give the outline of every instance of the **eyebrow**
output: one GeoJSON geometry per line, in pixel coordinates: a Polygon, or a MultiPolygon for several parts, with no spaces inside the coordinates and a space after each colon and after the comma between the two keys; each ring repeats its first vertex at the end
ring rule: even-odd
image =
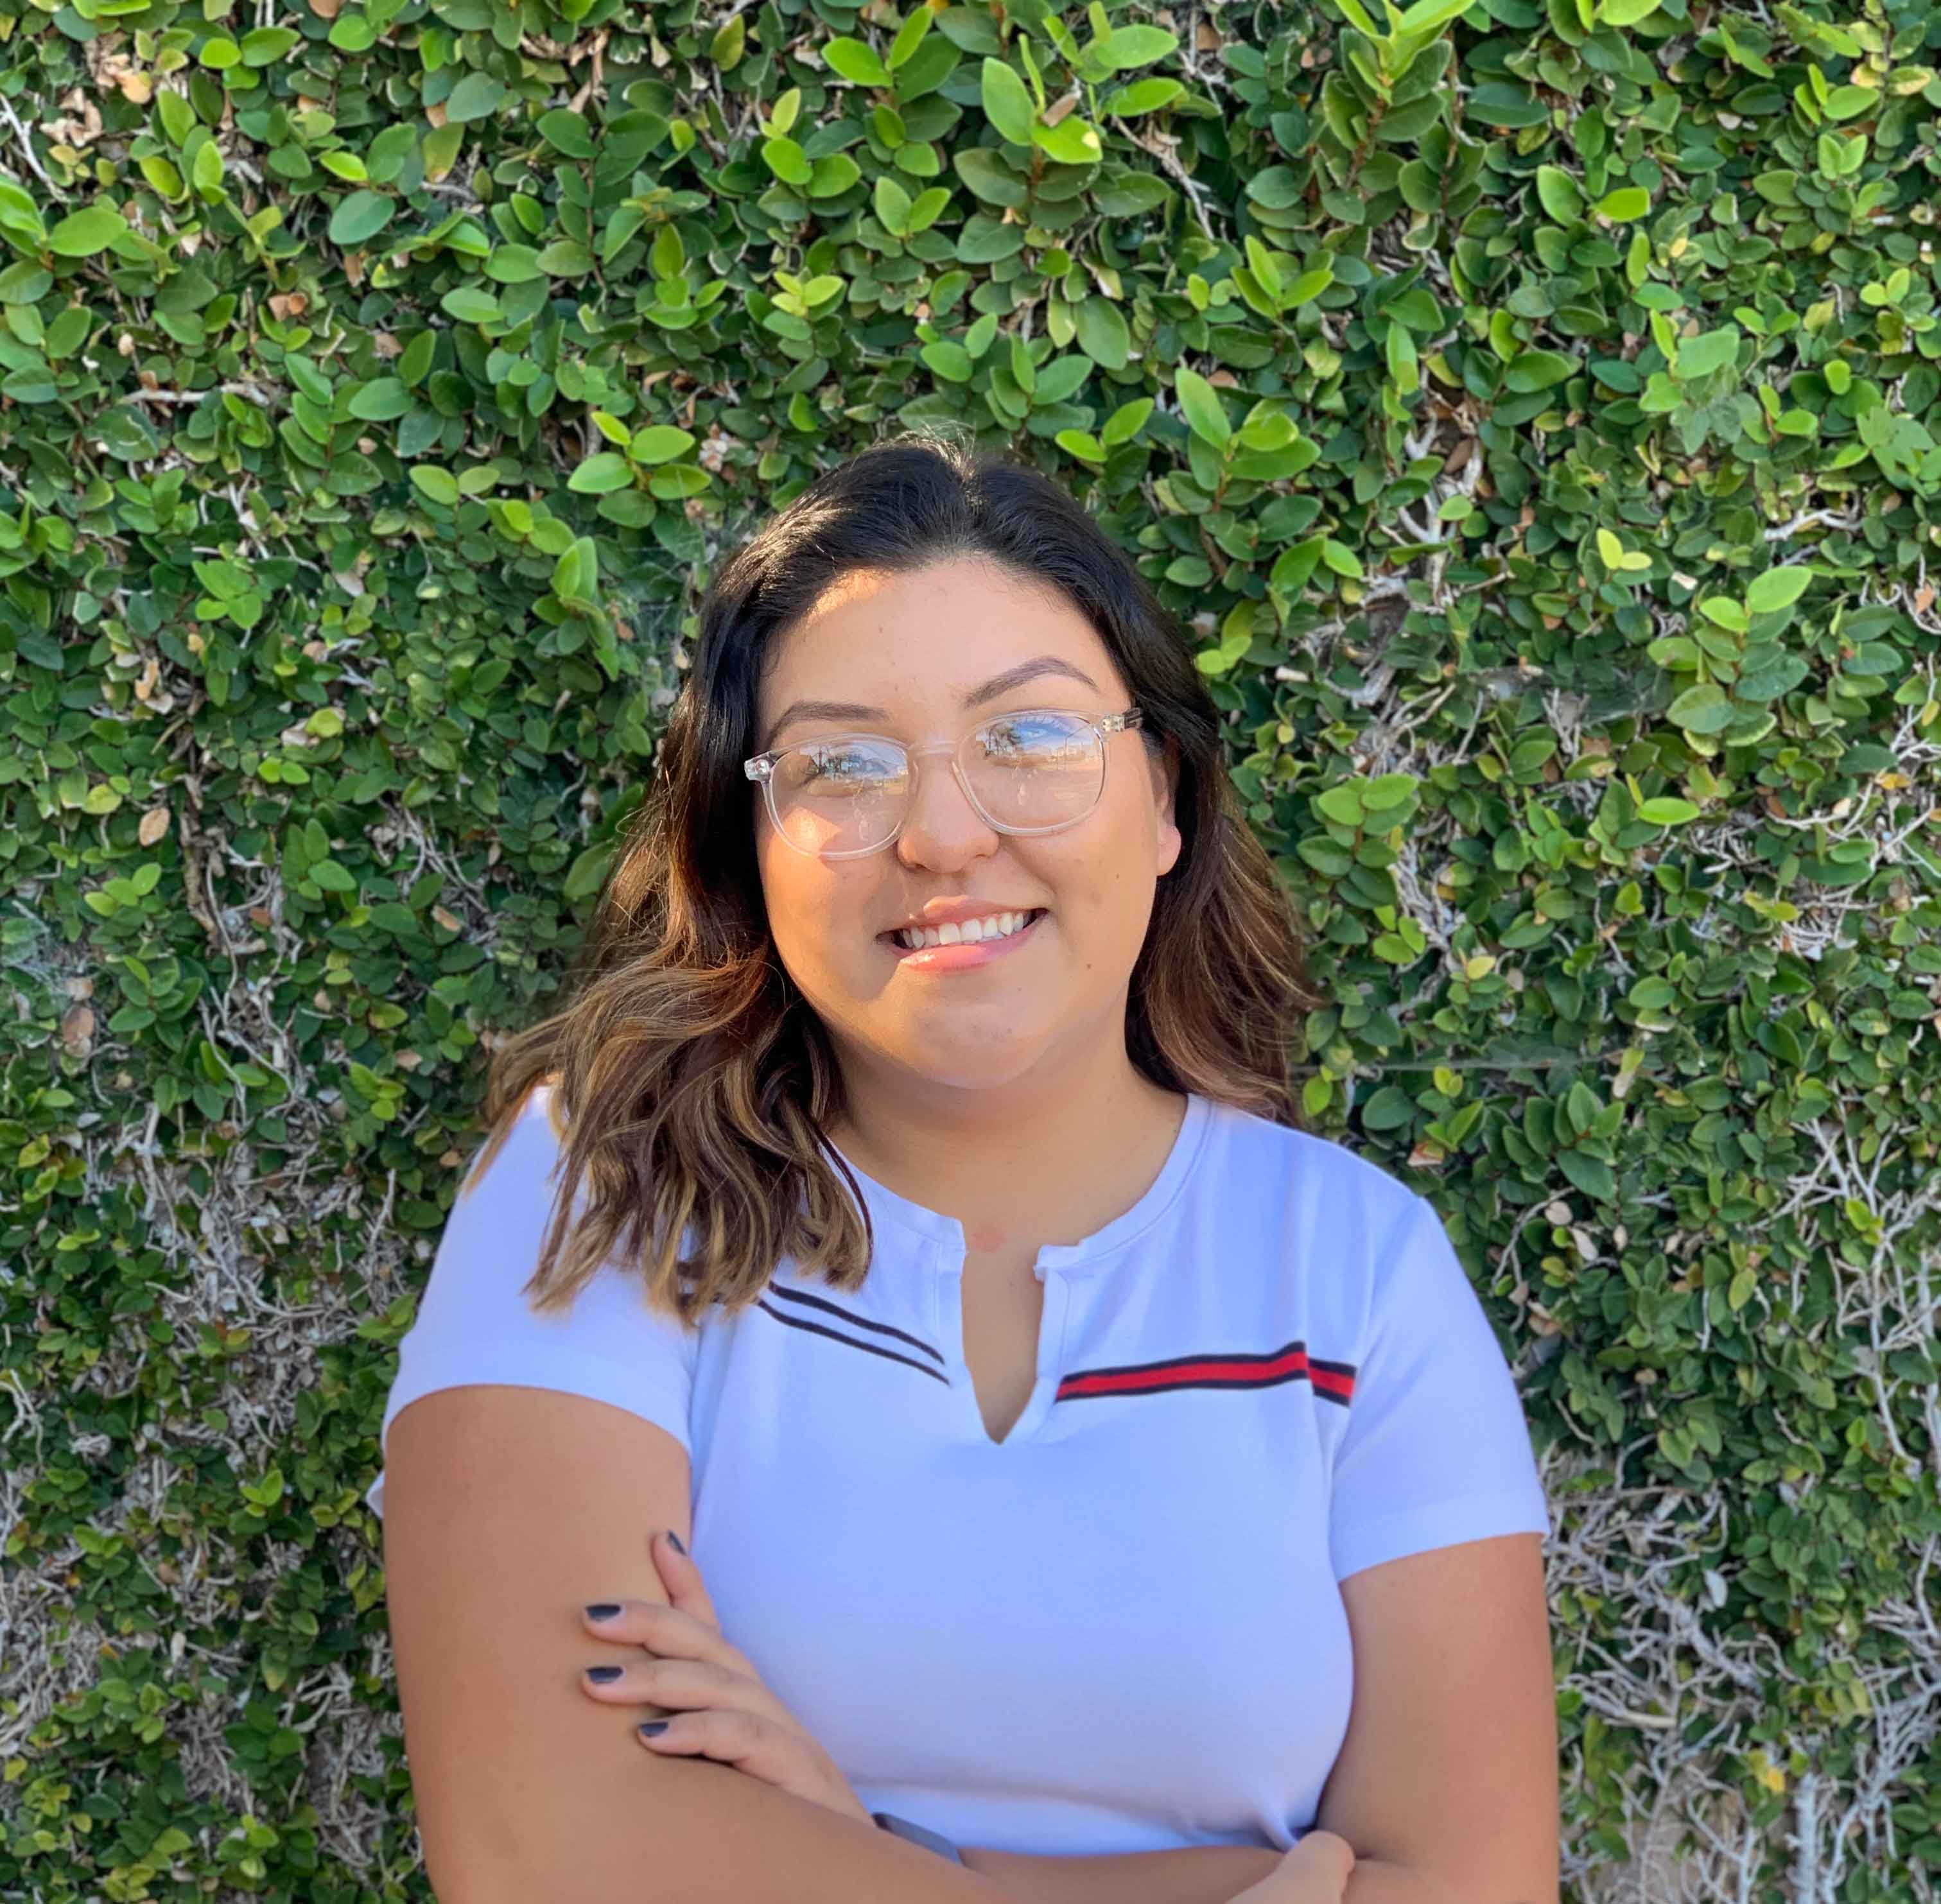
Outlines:
{"type": "MultiPolygon", "coordinates": [[[[1097,692],[1098,684],[1075,665],[1048,653],[1036,656],[1007,669],[964,695],[962,704],[967,709],[980,706],[1038,677],[1049,675],[1067,677],[1097,692]]],[[[830,700],[804,698],[793,701],[770,726],[760,751],[770,750],[778,733],[796,720],[816,719],[867,720],[889,719],[888,710],[862,704],[830,700]]]]}

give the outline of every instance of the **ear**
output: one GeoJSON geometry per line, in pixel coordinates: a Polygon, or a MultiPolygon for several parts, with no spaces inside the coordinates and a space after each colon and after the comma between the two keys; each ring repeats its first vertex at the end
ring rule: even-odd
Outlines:
{"type": "Polygon", "coordinates": [[[1157,873],[1163,876],[1176,864],[1183,846],[1183,838],[1177,824],[1175,808],[1178,777],[1179,754],[1177,740],[1170,735],[1163,737],[1163,757],[1156,757],[1151,749],[1146,751],[1154,800],[1157,873]]]}

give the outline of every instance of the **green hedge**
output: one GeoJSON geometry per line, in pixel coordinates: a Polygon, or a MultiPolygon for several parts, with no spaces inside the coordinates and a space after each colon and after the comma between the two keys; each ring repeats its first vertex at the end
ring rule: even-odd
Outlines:
{"type": "Polygon", "coordinates": [[[648,771],[706,581],[726,549],[819,469],[900,424],[950,419],[1068,481],[1181,614],[1231,731],[1233,772],[1310,930],[1327,1009],[1301,1056],[1311,1117],[1435,1198],[1515,1355],[1558,1519],[1550,1559],[1570,1898],[1930,1899],[1941,1859],[1936,1035],[1941,1029],[1941,329],[1936,323],[1941,15],[1921,0],[1716,8],[1630,0],[1362,6],[621,5],[616,0],[0,1],[0,786],[8,1011],[0,1026],[0,1424],[8,1586],[0,1693],[0,1893],[39,1900],[422,1898],[368,1486],[386,1386],[472,1132],[484,1045],[546,1009],[648,771]]]}

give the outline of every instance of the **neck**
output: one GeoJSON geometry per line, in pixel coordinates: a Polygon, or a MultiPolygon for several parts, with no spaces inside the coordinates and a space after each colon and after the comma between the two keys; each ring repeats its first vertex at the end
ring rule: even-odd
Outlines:
{"type": "Polygon", "coordinates": [[[1122,1047],[1087,1066],[1062,1058],[1047,1064],[1051,1078],[1035,1073],[998,1085],[958,1087],[925,1078],[844,1068],[848,1112],[830,1122],[828,1135],[855,1166],[912,1202],[960,1218],[974,1249],[1000,1250],[1010,1244],[1077,1241],[1130,1204],[1157,1173],[1178,1135],[1187,1105],[1181,1094],[1153,1084],[1136,1070],[1122,1047]]]}

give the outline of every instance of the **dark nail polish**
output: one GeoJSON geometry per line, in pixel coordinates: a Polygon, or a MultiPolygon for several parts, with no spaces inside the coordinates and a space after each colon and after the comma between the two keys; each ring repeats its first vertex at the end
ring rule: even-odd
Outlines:
{"type": "Polygon", "coordinates": [[[585,1676],[595,1682],[608,1683],[621,1677],[623,1670],[620,1666],[607,1664],[594,1666],[585,1669],[585,1676]]]}
{"type": "Polygon", "coordinates": [[[595,1621],[605,1621],[617,1617],[622,1609],[619,1603],[601,1603],[586,1605],[583,1610],[588,1618],[595,1621]]]}
{"type": "Polygon", "coordinates": [[[636,1728],[644,1737],[655,1737],[665,1731],[670,1722],[662,1721],[643,1722],[636,1728]]]}
{"type": "Polygon", "coordinates": [[[678,1554],[686,1556],[687,1551],[677,1534],[672,1530],[668,1530],[668,1537],[670,1544],[678,1554]]]}

